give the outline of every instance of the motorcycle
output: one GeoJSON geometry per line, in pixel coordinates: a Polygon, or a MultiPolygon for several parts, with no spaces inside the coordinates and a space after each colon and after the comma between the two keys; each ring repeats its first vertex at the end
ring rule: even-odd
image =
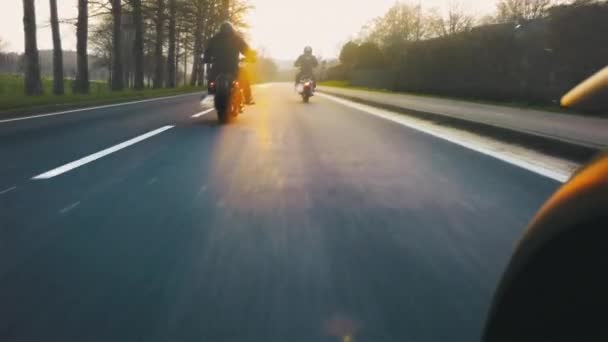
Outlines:
{"type": "Polygon", "coordinates": [[[310,98],[314,96],[315,86],[314,81],[309,77],[303,77],[300,81],[296,88],[297,92],[302,96],[303,102],[308,103],[310,98]]]}
{"type": "Polygon", "coordinates": [[[214,104],[220,123],[225,124],[236,117],[243,112],[245,104],[244,93],[238,81],[233,75],[227,74],[219,74],[215,81],[210,83],[210,88],[212,88],[215,95],[214,98],[214,104]]]}

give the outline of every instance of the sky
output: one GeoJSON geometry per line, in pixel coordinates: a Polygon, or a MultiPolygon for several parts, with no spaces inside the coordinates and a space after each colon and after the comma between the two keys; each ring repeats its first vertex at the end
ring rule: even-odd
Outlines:
{"type": "MultiPolygon", "coordinates": [[[[326,58],[336,57],[342,45],[357,34],[364,25],[374,18],[386,12],[397,0],[250,0],[254,8],[248,15],[248,22],[251,27],[248,33],[253,47],[262,48],[266,55],[278,59],[292,60],[296,58],[307,44],[312,46],[316,54],[326,58]]],[[[0,0],[5,5],[0,12],[0,38],[7,43],[7,50],[23,52],[22,0],[0,0]]],[[[471,14],[480,16],[491,12],[494,8],[494,0],[408,0],[416,5],[419,1],[424,9],[436,8],[443,9],[455,1],[471,14]]],[[[52,49],[52,43],[49,25],[49,0],[35,0],[38,26],[38,49],[52,49]]],[[[75,50],[75,26],[62,23],[61,28],[63,49],[75,50]]],[[[58,0],[58,9],[61,19],[75,18],[77,13],[76,0],[58,0]]]]}

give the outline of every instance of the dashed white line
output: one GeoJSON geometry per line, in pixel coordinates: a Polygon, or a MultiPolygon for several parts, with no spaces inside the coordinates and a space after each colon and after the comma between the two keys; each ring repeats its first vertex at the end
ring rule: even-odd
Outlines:
{"type": "Polygon", "coordinates": [[[142,100],[135,101],[129,102],[125,102],[114,104],[83,108],[77,109],[51,113],[29,116],[0,120],[0,123],[5,123],[17,121],[27,120],[45,117],[63,115],[78,112],[88,111],[115,107],[148,102],[182,97],[194,95],[198,93],[189,93],[187,94],[178,95],[142,100]]]}
{"type": "Polygon", "coordinates": [[[113,153],[118,151],[156,135],[173,128],[173,125],[168,125],[129,140],[98,152],[61,166],[31,178],[35,180],[40,180],[49,179],[65,173],[113,153]]]}
{"type": "Polygon", "coordinates": [[[200,104],[205,108],[210,108],[214,107],[214,95],[207,95],[201,99],[200,104]]]}
{"type": "Polygon", "coordinates": [[[60,214],[65,214],[77,207],[80,203],[80,201],[79,201],[72,204],[71,204],[64,208],[60,210],[60,214]]]}
{"type": "Polygon", "coordinates": [[[579,165],[566,161],[551,157],[511,144],[506,143],[453,128],[437,125],[431,122],[419,119],[370,106],[357,103],[326,94],[317,93],[319,96],[341,104],[397,123],[475,151],[495,158],[562,183],[567,181],[579,165]]]}
{"type": "Polygon", "coordinates": [[[12,191],[16,189],[17,187],[15,186],[11,186],[13,187],[10,187],[1,191],[0,190],[0,195],[2,195],[12,191]]]}
{"type": "Polygon", "coordinates": [[[193,118],[197,118],[210,113],[215,109],[211,108],[213,109],[209,109],[192,115],[191,117],[193,118]]]}

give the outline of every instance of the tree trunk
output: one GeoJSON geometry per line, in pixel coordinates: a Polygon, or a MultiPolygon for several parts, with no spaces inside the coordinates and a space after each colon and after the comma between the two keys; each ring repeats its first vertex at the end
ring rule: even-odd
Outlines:
{"type": "Polygon", "coordinates": [[[201,60],[198,72],[199,72],[198,80],[197,84],[198,86],[202,86],[204,85],[205,75],[205,65],[201,60]]]}
{"type": "Polygon", "coordinates": [[[187,62],[188,56],[188,36],[186,33],[184,44],[184,53],[183,51],[184,60],[183,85],[186,86],[187,84],[187,72],[188,66],[187,62]]]}
{"type": "Polygon", "coordinates": [[[40,73],[39,56],[37,45],[35,7],[34,0],[23,0],[23,5],[24,13],[23,17],[25,45],[25,95],[41,95],[43,92],[40,73]]]}
{"type": "Polygon", "coordinates": [[[111,87],[112,91],[122,91],[124,88],[123,77],[122,54],[122,33],[121,29],[122,17],[122,7],[121,0],[111,0],[112,5],[113,27],[113,38],[112,69],[113,71],[111,87]]]}
{"type": "Polygon", "coordinates": [[[223,21],[227,21],[230,20],[230,0],[222,0],[222,6],[221,10],[222,10],[221,14],[221,18],[223,21]]]}
{"type": "Polygon", "coordinates": [[[51,19],[50,17],[51,24],[53,44],[53,93],[56,95],[64,95],[64,85],[63,56],[59,26],[57,10],[57,0],[50,0],[50,9],[51,19]]]}
{"type": "Polygon", "coordinates": [[[164,14],[164,0],[157,0],[157,11],[155,21],[156,31],[155,54],[154,56],[155,60],[155,65],[153,85],[154,88],[161,88],[163,85],[163,67],[164,67],[162,58],[163,56],[164,14]]]}
{"type": "Polygon", "coordinates": [[[112,70],[112,66],[111,64],[108,68],[108,84],[112,85],[112,77],[113,75],[112,70]]]}
{"type": "Polygon", "coordinates": [[[172,88],[176,86],[176,24],[176,19],[177,5],[176,0],[169,0],[169,43],[167,63],[167,69],[168,73],[167,78],[167,87],[172,88]]]}
{"type": "Polygon", "coordinates": [[[180,54],[181,53],[180,46],[180,34],[179,30],[177,30],[176,35],[175,57],[174,69],[175,75],[175,82],[176,86],[177,86],[179,82],[178,80],[180,75],[179,74],[180,54]]]}
{"type": "Polygon", "coordinates": [[[199,69],[201,62],[201,56],[203,52],[202,39],[203,41],[203,30],[202,23],[204,19],[204,10],[202,4],[199,3],[196,10],[196,22],[194,36],[194,44],[192,54],[193,56],[191,77],[190,78],[190,85],[193,86],[197,85],[198,78],[199,74],[199,69]]]}
{"type": "Polygon", "coordinates": [[[134,89],[140,90],[144,88],[144,24],[142,14],[142,0],[133,0],[132,4],[133,6],[133,19],[135,28],[134,47],[134,89]]]}
{"type": "Polygon", "coordinates": [[[84,94],[88,94],[90,86],[89,85],[88,56],[87,46],[88,40],[88,0],[78,0],[77,37],[77,71],[73,89],[74,93],[84,94]]]}
{"type": "Polygon", "coordinates": [[[197,59],[201,59],[200,58],[200,56],[197,58],[197,54],[195,53],[192,55],[194,56],[190,78],[190,86],[196,86],[198,81],[198,70],[199,64],[197,59]]]}

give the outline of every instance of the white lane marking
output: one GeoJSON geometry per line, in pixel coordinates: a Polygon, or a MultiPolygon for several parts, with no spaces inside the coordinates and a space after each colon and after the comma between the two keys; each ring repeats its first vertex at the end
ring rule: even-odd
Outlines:
{"type": "Polygon", "coordinates": [[[192,115],[191,117],[194,118],[200,117],[207,114],[211,113],[214,109],[212,108],[213,109],[209,109],[192,115]]]}
{"type": "Polygon", "coordinates": [[[90,155],[56,168],[31,178],[35,180],[49,179],[60,175],[108,155],[118,151],[156,135],[175,127],[170,125],[168,125],[129,140],[111,147],[90,155]]]}
{"type": "Polygon", "coordinates": [[[544,155],[517,145],[505,143],[469,132],[445,126],[438,125],[433,122],[416,118],[370,106],[357,103],[326,94],[317,93],[317,95],[341,104],[400,124],[433,136],[495,158],[535,173],[563,183],[567,181],[580,165],[560,159],[544,155]]]}
{"type": "Polygon", "coordinates": [[[0,190],[0,195],[2,195],[14,190],[18,187],[15,186],[12,186],[12,187],[5,189],[1,191],[0,190]]]}
{"type": "Polygon", "coordinates": [[[201,99],[200,104],[205,107],[214,107],[214,95],[208,95],[201,99]]]}
{"type": "Polygon", "coordinates": [[[134,101],[130,102],[125,102],[114,104],[91,107],[81,108],[77,109],[51,113],[29,116],[0,120],[0,123],[4,123],[18,121],[34,119],[43,117],[56,116],[79,112],[101,109],[109,108],[148,102],[188,96],[199,94],[199,92],[194,92],[192,93],[162,97],[150,99],[134,101]]]}
{"type": "Polygon", "coordinates": [[[60,210],[60,214],[65,214],[77,207],[80,203],[80,201],[79,201],[72,204],[71,204],[64,208],[60,210]]]}

